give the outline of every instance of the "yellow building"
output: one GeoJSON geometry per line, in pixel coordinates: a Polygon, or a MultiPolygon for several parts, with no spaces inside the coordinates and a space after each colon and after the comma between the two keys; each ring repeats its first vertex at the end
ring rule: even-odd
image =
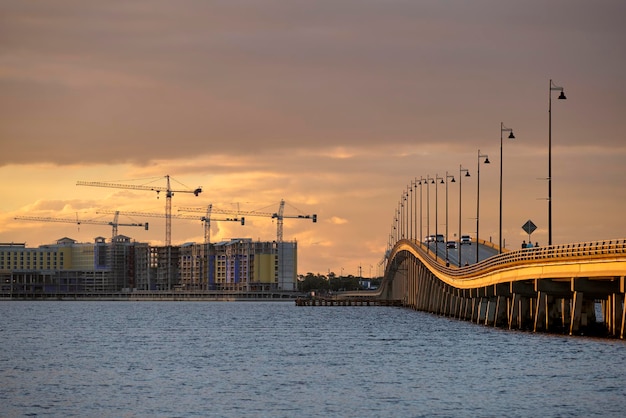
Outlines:
{"type": "Polygon", "coordinates": [[[132,243],[128,237],[119,235],[110,243],[106,243],[104,237],[96,237],[94,243],[78,243],[74,240],[66,237],[58,240],[55,244],[43,245],[36,248],[27,248],[24,244],[0,243],[0,275],[1,291],[3,295],[55,293],[115,292],[127,288],[134,288],[137,281],[149,274],[148,267],[147,244],[132,243]]]}
{"type": "Polygon", "coordinates": [[[275,241],[269,242],[253,241],[249,238],[237,238],[208,245],[204,244],[187,243],[180,246],[180,288],[187,290],[222,290],[245,291],[272,290],[284,290],[291,291],[296,290],[297,270],[297,244],[293,242],[282,243],[279,247],[275,241]]]}

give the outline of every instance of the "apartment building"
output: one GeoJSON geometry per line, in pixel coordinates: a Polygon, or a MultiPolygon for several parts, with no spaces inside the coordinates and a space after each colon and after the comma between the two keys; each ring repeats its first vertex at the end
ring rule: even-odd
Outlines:
{"type": "Polygon", "coordinates": [[[0,243],[0,274],[1,294],[24,295],[67,293],[96,293],[140,290],[147,291],[177,290],[192,291],[225,290],[241,291],[282,290],[291,291],[296,290],[297,270],[297,242],[287,242],[282,243],[254,241],[248,238],[238,238],[211,244],[186,243],[180,246],[155,247],[133,241],[124,235],[118,235],[109,242],[103,237],[96,237],[93,243],[79,243],[70,238],[64,237],[49,245],[43,245],[36,248],[27,248],[25,244],[0,243]]]}
{"type": "Polygon", "coordinates": [[[135,287],[135,283],[148,275],[148,244],[134,243],[127,237],[120,235],[113,238],[112,242],[106,243],[104,237],[96,237],[93,243],[79,243],[72,239],[65,237],[58,240],[54,244],[44,245],[34,248],[29,248],[24,244],[0,243],[0,280],[2,294],[16,294],[114,292],[135,287]]]}

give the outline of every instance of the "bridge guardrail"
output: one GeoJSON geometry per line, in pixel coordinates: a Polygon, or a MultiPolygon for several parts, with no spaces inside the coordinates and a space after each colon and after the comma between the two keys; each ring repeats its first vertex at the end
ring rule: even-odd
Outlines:
{"type": "Polygon", "coordinates": [[[451,276],[468,278],[507,266],[514,266],[520,264],[541,264],[548,260],[555,261],[607,258],[626,255],[626,239],[615,239],[611,240],[598,241],[527,248],[518,250],[505,252],[491,257],[478,263],[463,267],[448,267],[442,264],[437,260],[426,250],[421,242],[405,240],[418,249],[422,256],[430,260],[429,266],[437,271],[451,276]]]}

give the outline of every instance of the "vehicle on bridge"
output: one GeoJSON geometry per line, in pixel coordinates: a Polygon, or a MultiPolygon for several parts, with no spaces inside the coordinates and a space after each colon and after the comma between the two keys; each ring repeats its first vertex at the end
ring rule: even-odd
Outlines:
{"type": "Polygon", "coordinates": [[[432,242],[444,242],[445,240],[444,235],[442,234],[431,234],[426,237],[424,241],[427,243],[432,242]]]}
{"type": "Polygon", "coordinates": [[[447,248],[456,249],[457,247],[457,242],[452,240],[446,242],[448,243],[446,244],[447,248]]]}
{"type": "Polygon", "coordinates": [[[460,240],[460,244],[462,245],[466,244],[471,245],[471,237],[468,235],[462,235],[460,240]]]}

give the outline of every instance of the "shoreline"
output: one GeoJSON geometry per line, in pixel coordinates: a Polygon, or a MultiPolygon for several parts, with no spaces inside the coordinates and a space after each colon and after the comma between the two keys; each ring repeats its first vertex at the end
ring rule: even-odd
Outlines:
{"type": "Polygon", "coordinates": [[[152,292],[148,291],[140,291],[138,292],[82,293],[34,293],[4,294],[0,295],[0,302],[5,301],[132,301],[136,302],[145,301],[205,301],[228,302],[240,301],[261,302],[293,302],[304,295],[298,292],[293,292],[223,291],[199,292],[161,291],[152,292]]]}

